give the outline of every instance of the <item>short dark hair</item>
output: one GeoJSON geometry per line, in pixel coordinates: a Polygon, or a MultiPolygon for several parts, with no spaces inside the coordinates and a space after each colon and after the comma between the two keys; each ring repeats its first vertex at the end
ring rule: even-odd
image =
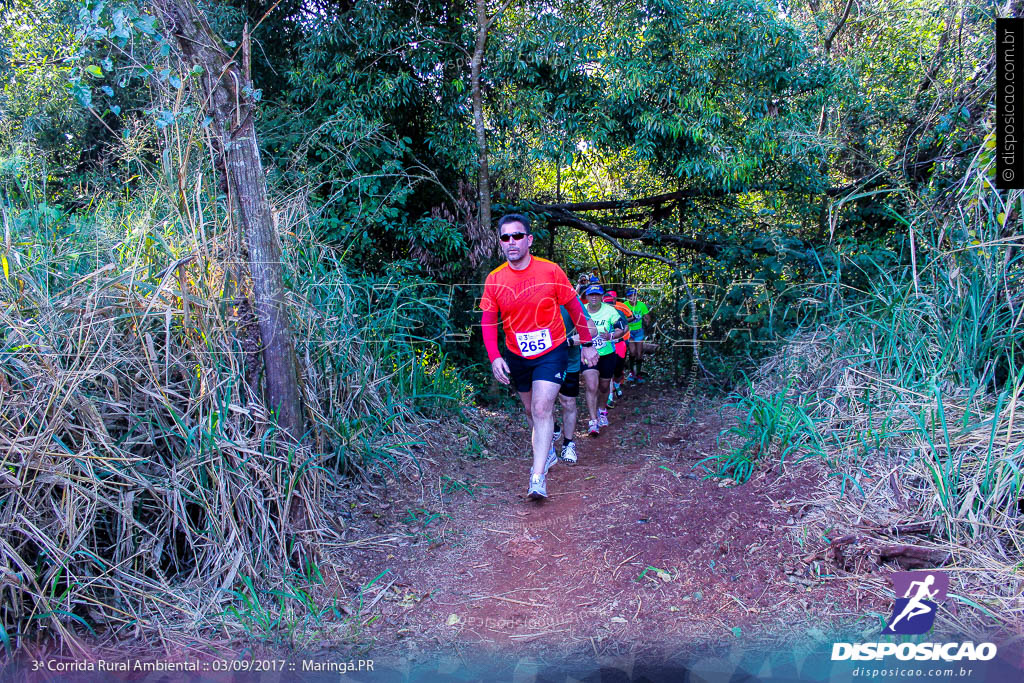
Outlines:
{"type": "Polygon", "coordinates": [[[513,222],[517,222],[523,225],[524,228],[527,235],[531,235],[531,226],[530,219],[525,215],[517,213],[511,213],[505,215],[500,218],[497,225],[497,229],[499,233],[504,225],[513,222]]]}

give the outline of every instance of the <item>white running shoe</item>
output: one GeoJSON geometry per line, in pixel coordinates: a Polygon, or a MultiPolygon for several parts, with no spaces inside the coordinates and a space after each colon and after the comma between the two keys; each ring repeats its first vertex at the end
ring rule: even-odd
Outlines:
{"type": "Polygon", "coordinates": [[[601,409],[598,416],[598,427],[607,427],[609,424],[607,416],[607,410],[601,409]]]}
{"type": "Polygon", "coordinates": [[[588,423],[589,426],[588,431],[589,436],[594,437],[599,436],[599,429],[598,424],[596,420],[590,420],[588,423]]]}
{"type": "Polygon", "coordinates": [[[528,496],[534,499],[547,498],[546,487],[546,480],[544,474],[531,474],[530,483],[528,492],[528,496]]]}
{"type": "Polygon", "coordinates": [[[577,455],[574,441],[568,441],[563,447],[559,459],[567,465],[573,465],[577,463],[577,455]]]}

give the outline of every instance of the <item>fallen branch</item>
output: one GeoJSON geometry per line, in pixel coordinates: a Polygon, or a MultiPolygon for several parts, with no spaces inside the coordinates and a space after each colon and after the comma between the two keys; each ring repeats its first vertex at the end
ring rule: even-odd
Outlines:
{"type": "MultiPolygon", "coordinates": [[[[801,562],[808,564],[820,560],[824,560],[845,571],[852,571],[857,564],[857,557],[869,558],[875,566],[891,560],[904,569],[920,569],[941,566],[948,562],[951,556],[947,551],[911,545],[886,543],[878,539],[858,534],[848,534],[831,540],[828,546],[816,552],[802,557],[801,562]],[[851,551],[847,546],[856,545],[856,550],[851,551]]],[[[925,531],[924,522],[902,525],[907,529],[913,529],[917,532],[925,531]]],[[[892,527],[875,528],[876,530],[886,532],[900,528],[900,524],[892,527]]]]}
{"type": "Polygon", "coordinates": [[[950,553],[945,551],[908,545],[896,544],[898,545],[886,545],[873,549],[872,554],[876,556],[879,561],[894,561],[904,569],[920,569],[941,566],[950,560],[950,553]]]}
{"type": "Polygon", "coordinates": [[[655,207],[685,199],[711,199],[757,192],[791,192],[805,194],[822,194],[832,197],[843,195],[856,190],[859,183],[855,182],[843,186],[817,191],[786,186],[775,186],[763,185],[739,188],[728,190],[722,189],[692,188],[635,199],[580,202],[537,205],[539,209],[546,211],[594,211],[617,210],[642,207],[655,207]]]}

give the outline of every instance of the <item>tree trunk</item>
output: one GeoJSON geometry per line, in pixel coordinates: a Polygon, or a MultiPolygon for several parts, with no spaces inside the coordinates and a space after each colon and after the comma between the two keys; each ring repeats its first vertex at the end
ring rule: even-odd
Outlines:
{"type": "MultiPolygon", "coordinates": [[[[253,286],[253,306],[261,339],[268,402],[275,414],[279,428],[293,439],[300,440],[304,433],[302,406],[299,389],[299,373],[285,301],[280,247],[274,227],[255,131],[253,91],[249,73],[225,51],[202,13],[188,0],[153,0],[153,5],[167,35],[174,38],[182,55],[188,64],[201,67],[206,111],[213,121],[224,154],[224,172],[235,200],[238,219],[245,237],[253,286]]],[[[248,56],[247,38],[243,42],[245,62],[248,56]]]]}
{"type": "MultiPolygon", "coordinates": [[[[825,63],[830,65],[833,42],[846,23],[853,5],[853,0],[848,0],[844,10],[824,42],[825,63]]],[[[828,195],[822,197],[818,217],[819,231],[823,236],[827,231],[827,220],[830,203],[828,195]]],[[[829,116],[829,104],[827,100],[822,104],[817,131],[819,137],[824,137],[827,131],[829,116]]],[[[829,169],[828,152],[826,151],[819,165],[819,173],[828,179],[829,169]]],[[[817,12],[816,5],[813,11],[817,12]]]]}
{"type": "Polygon", "coordinates": [[[485,55],[487,36],[489,25],[487,14],[486,0],[476,0],[476,37],[474,50],[471,62],[471,82],[473,117],[477,145],[478,161],[478,215],[481,228],[489,230],[491,222],[490,185],[486,138],[483,115],[481,76],[483,60],[485,55]]]}

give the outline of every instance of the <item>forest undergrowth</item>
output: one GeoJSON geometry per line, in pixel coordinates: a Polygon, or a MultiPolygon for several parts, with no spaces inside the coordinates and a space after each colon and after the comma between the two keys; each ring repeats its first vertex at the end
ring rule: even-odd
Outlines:
{"type": "MultiPolygon", "coordinates": [[[[328,587],[340,582],[322,558],[343,542],[333,512],[354,481],[373,480],[395,485],[418,478],[424,414],[448,415],[471,400],[471,388],[423,330],[423,310],[441,322],[445,314],[411,288],[346,276],[341,252],[318,241],[299,203],[278,214],[310,430],[302,447],[281,447],[259,391],[259,348],[237,236],[204,188],[203,170],[190,169],[196,191],[185,206],[155,185],[145,200],[98,202],[88,219],[49,206],[35,195],[31,162],[15,157],[5,162],[5,191],[22,199],[19,212],[5,211],[0,364],[3,601],[0,637],[8,651],[51,643],[69,652],[130,639],[169,649],[192,637],[299,643],[327,623],[350,623],[351,607],[328,587]]],[[[917,213],[901,219],[917,240],[913,267],[865,272],[872,289],[851,291],[835,273],[814,291],[817,314],[754,373],[731,405],[742,414],[719,455],[703,463],[709,473],[744,482],[758,467],[816,457],[832,475],[801,514],[806,536],[823,540],[802,559],[808,577],[875,574],[885,563],[906,568],[938,566],[951,572],[954,606],[941,617],[958,630],[1020,629],[1024,436],[1017,409],[1024,387],[1020,237],[1007,232],[1006,223],[1019,219],[1021,192],[997,193],[990,186],[991,156],[982,151],[967,177],[944,200],[920,199],[917,213]],[[941,203],[967,209],[951,218],[941,203]]]]}
{"type": "Polygon", "coordinates": [[[71,212],[47,204],[32,154],[14,154],[4,160],[4,247],[0,285],[0,639],[6,652],[48,643],[68,653],[132,638],[166,649],[195,636],[231,638],[298,632],[344,614],[329,590],[330,568],[320,561],[340,536],[331,509],[349,497],[344,487],[363,480],[401,484],[417,473],[415,424],[423,414],[454,404],[469,388],[433,342],[418,336],[407,309],[430,307],[384,277],[367,284],[345,274],[340,251],[320,242],[298,209],[279,214],[298,357],[303,367],[302,392],[310,428],[300,447],[279,439],[261,392],[260,338],[251,307],[244,254],[235,226],[226,221],[207,167],[195,162],[196,130],[181,127],[169,148],[184,153],[164,158],[174,170],[133,193],[133,199],[99,198],[88,212],[71,212]]]}
{"type": "Polygon", "coordinates": [[[730,447],[703,464],[710,473],[744,482],[758,466],[779,466],[809,458],[821,459],[830,475],[818,500],[808,500],[802,513],[803,537],[819,539],[819,546],[802,558],[809,576],[866,574],[885,566],[906,569],[939,568],[951,574],[950,603],[941,613],[940,622],[959,631],[1020,633],[1024,620],[1020,597],[1024,587],[1024,458],[1024,257],[1021,252],[1021,191],[998,192],[992,185],[995,169],[990,136],[963,179],[939,197],[913,197],[912,212],[898,219],[914,252],[909,266],[894,269],[877,266],[864,273],[870,289],[854,291],[840,285],[837,273],[827,274],[813,295],[820,311],[755,371],[731,401],[743,417],[724,435],[730,447]]]}
{"type": "MultiPolygon", "coordinates": [[[[263,639],[295,643],[327,621],[346,622],[351,610],[330,587],[341,582],[322,559],[343,544],[334,511],[361,481],[400,486],[419,478],[425,418],[456,414],[473,401],[473,389],[437,341],[451,326],[443,297],[402,271],[347,273],[345,247],[321,241],[307,196],[274,197],[309,431],[299,447],[279,438],[261,392],[260,340],[250,302],[245,250],[207,157],[209,134],[183,111],[159,135],[159,169],[146,136],[123,142],[124,165],[139,172],[130,196],[96,195],[86,207],[69,208],[47,203],[46,170],[28,148],[13,149],[0,162],[3,238],[0,308],[0,637],[4,650],[53,646],[70,653],[131,639],[169,650],[192,638],[263,639]]],[[[819,500],[808,501],[804,524],[825,541],[803,559],[810,575],[871,573],[884,563],[948,568],[953,575],[954,608],[943,616],[958,627],[1021,629],[1023,433],[1019,411],[1024,384],[1024,353],[1020,193],[992,189],[993,147],[987,139],[962,181],[933,196],[906,195],[910,211],[894,218],[908,237],[909,266],[837,261],[805,299],[813,315],[732,399],[742,418],[719,455],[703,462],[709,473],[742,482],[767,462],[819,457],[832,473],[819,500]],[[859,268],[864,289],[852,289],[841,268],[859,268]]]]}
{"type": "Polygon", "coordinates": [[[319,638],[365,647],[369,592],[389,585],[333,567],[328,558],[363,549],[352,515],[382,533],[404,502],[425,539],[435,513],[417,514],[415,500],[460,490],[445,466],[516,457],[485,416],[487,406],[518,421],[518,397],[495,383],[476,337],[478,287],[499,255],[490,213],[519,206],[536,218],[535,253],[556,260],[572,278],[595,272],[605,285],[637,286],[655,314],[660,361],[687,385],[666,402],[701,396],[717,408],[741,368],[757,367],[720,413],[739,416],[701,472],[740,485],[763,469],[816,458],[829,476],[793,517],[805,546],[801,582],[839,576],[882,586],[888,568],[939,567],[953,577],[944,623],[963,630],[1024,629],[1024,428],[1024,272],[1021,191],[995,190],[995,17],[1024,14],[1022,2],[930,3],[920,0],[825,3],[720,2],[457,4],[440,2],[334,3],[312,12],[305,3],[78,2],[14,0],[0,10],[0,654],[49,651],[68,657],[132,645],[165,652],[252,643],[299,647],[319,638]],[[285,276],[266,280],[246,247],[282,249],[285,276]],[[267,396],[286,386],[290,398],[281,425],[306,424],[298,441],[278,431],[267,396]],[[270,347],[296,349],[270,359],[289,367],[286,382],[264,362],[259,321],[270,347]],[[254,312],[283,291],[290,325],[254,312]],[[244,136],[250,153],[240,165],[227,162],[244,136]],[[179,30],[203,24],[208,40],[192,40],[179,30]],[[266,220],[248,220],[245,195],[266,220]]]}

